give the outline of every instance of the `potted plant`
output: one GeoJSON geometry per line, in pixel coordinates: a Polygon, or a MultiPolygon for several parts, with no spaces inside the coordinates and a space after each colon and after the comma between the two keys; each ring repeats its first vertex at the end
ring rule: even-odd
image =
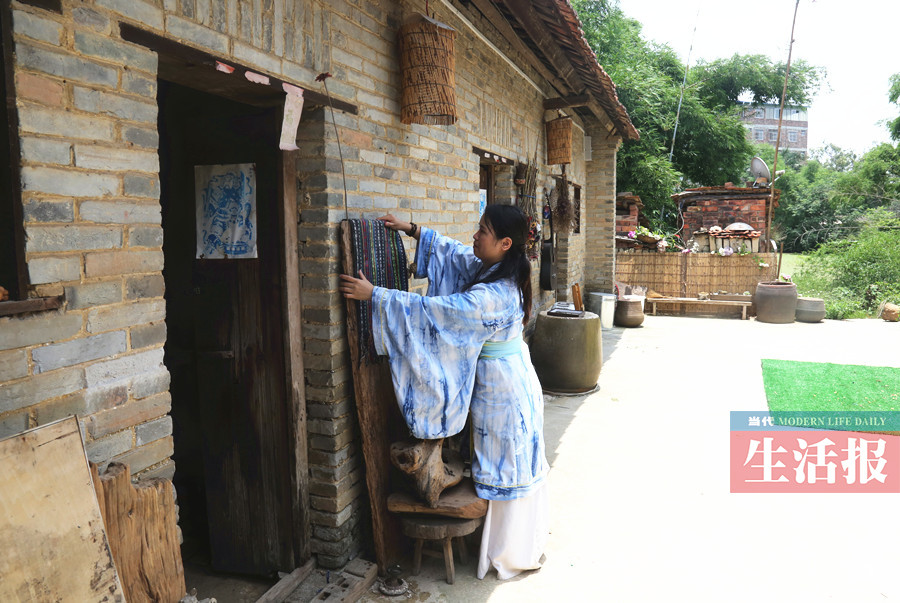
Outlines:
{"type": "Polygon", "coordinates": [[[661,240],[663,237],[651,231],[647,228],[643,226],[639,226],[633,232],[633,236],[629,232],[629,238],[635,238],[641,242],[654,244],[661,240]]]}

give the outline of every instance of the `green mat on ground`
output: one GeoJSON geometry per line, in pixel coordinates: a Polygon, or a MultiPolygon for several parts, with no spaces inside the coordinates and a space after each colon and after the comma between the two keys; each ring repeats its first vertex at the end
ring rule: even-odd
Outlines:
{"type": "Polygon", "coordinates": [[[900,411],[900,368],[763,359],[761,362],[765,389],[770,412],[805,411],[829,412],[842,411],[900,411]]]}

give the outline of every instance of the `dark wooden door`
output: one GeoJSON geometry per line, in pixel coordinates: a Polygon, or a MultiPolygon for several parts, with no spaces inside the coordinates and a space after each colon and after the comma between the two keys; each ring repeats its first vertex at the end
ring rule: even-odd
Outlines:
{"type": "Polygon", "coordinates": [[[298,537],[293,514],[292,474],[295,470],[289,397],[286,387],[279,220],[280,153],[277,144],[279,112],[235,103],[161,82],[160,95],[165,135],[161,145],[161,161],[165,164],[163,192],[168,320],[170,333],[166,359],[171,357],[173,417],[192,415],[184,430],[176,432],[176,454],[179,438],[198,438],[193,447],[203,461],[195,466],[195,479],[203,479],[210,557],[214,569],[268,576],[277,570],[288,571],[297,566],[298,537]],[[257,259],[195,259],[194,166],[200,165],[253,163],[256,167],[257,203],[257,259]]]}

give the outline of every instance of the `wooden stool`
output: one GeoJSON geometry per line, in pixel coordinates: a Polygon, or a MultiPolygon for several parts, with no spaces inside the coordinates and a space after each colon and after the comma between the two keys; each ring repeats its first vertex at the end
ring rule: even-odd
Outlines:
{"type": "MultiPolygon", "coordinates": [[[[446,571],[446,579],[448,584],[453,584],[455,579],[455,571],[453,559],[452,542],[453,538],[457,538],[458,547],[461,563],[467,563],[467,549],[462,537],[472,533],[483,523],[483,517],[471,518],[456,518],[437,516],[413,515],[402,515],[401,520],[403,533],[407,536],[413,538],[415,544],[413,565],[413,574],[418,575],[420,571],[424,540],[440,540],[443,544],[443,555],[446,571]]],[[[431,551],[423,551],[427,554],[440,555],[431,551]]]]}

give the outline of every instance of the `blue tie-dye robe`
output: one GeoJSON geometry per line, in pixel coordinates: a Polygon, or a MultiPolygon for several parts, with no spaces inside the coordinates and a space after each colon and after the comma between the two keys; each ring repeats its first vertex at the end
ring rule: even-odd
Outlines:
{"type": "Polygon", "coordinates": [[[498,358],[478,358],[485,341],[501,342],[521,338],[523,313],[519,289],[511,279],[476,285],[462,292],[483,265],[474,255],[472,248],[422,227],[416,255],[416,276],[429,278],[428,296],[375,286],[372,299],[373,333],[377,353],[388,356],[399,407],[414,437],[428,439],[451,436],[462,430],[471,409],[475,456],[471,467],[478,496],[493,500],[508,500],[525,497],[543,482],[548,471],[543,438],[543,397],[526,345],[521,342],[521,353],[498,358]]]}

